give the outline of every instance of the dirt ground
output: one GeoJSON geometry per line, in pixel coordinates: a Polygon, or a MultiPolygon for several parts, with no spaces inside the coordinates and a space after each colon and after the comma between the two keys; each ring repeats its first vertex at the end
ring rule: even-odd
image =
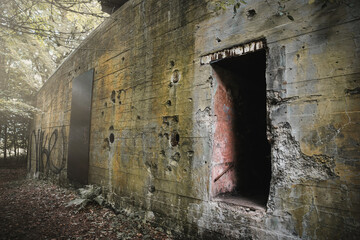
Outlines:
{"type": "Polygon", "coordinates": [[[112,210],[95,204],[90,204],[78,212],[76,206],[66,207],[69,201],[77,198],[75,191],[63,188],[44,181],[26,179],[26,170],[24,164],[9,166],[0,163],[0,239],[172,239],[172,236],[167,234],[163,229],[159,227],[155,228],[135,214],[128,215],[124,213],[115,214],[112,210]]]}

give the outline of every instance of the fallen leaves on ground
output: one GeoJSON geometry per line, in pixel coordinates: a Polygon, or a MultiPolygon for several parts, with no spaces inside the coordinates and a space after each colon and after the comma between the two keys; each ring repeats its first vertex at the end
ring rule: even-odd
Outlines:
{"type": "Polygon", "coordinates": [[[110,209],[94,204],[90,204],[80,211],[77,211],[76,207],[66,207],[67,203],[77,197],[75,191],[63,188],[45,181],[25,179],[26,171],[25,167],[13,168],[7,168],[3,166],[0,170],[0,239],[49,239],[53,240],[58,239],[172,239],[162,228],[154,227],[135,214],[128,216],[124,213],[116,214],[110,209]]]}

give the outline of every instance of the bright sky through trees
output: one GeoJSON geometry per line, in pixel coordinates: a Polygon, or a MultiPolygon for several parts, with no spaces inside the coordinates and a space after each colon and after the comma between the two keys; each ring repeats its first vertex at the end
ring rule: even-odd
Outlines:
{"type": "MultiPolygon", "coordinates": [[[[69,54],[73,50],[85,39],[87,35],[108,16],[101,11],[100,2],[93,0],[0,0],[0,153],[5,157],[4,151],[16,148],[15,135],[19,126],[23,126],[27,129],[28,120],[36,109],[31,106],[32,99],[37,90],[41,87],[54,71],[69,54]]],[[[23,133],[24,137],[28,134],[23,133]]]]}

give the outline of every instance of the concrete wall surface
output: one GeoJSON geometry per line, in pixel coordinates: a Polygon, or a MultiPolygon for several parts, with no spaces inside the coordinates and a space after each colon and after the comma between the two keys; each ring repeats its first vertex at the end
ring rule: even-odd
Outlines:
{"type": "MultiPolygon", "coordinates": [[[[35,116],[32,129],[28,166],[30,176],[47,177],[61,183],[67,183],[67,165],[73,79],[90,69],[94,69],[91,116],[88,183],[102,186],[109,202],[120,208],[140,208],[155,213],[154,221],[174,231],[197,238],[286,239],[360,239],[360,2],[355,0],[342,1],[340,4],[320,1],[291,0],[285,2],[255,0],[242,4],[235,14],[231,6],[225,10],[216,10],[215,0],[129,0],[96,29],[60,67],[37,94],[36,106],[44,112],[35,116]],[[266,200],[264,204],[238,202],[240,196],[235,194],[233,203],[216,194],[229,191],[238,185],[249,186],[256,180],[259,165],[251,164],[244,170],[236,164],[243,145],[231,145],[232,139],[240,139],[247,126],[235,134],[229,119],[236,115],[240,119],[246,119],[251,113],[240,115],[229,104],[250,104],[260,96],[254,93],[264,85],[264,117],[253,118],[265,124],[264,133],[270,146],[268,159],[271,170],[271,180],[264,189],[266,200]],[[247,71],[243,80],[248,101],[244,96],[231,95],[235,90],[225,86],[221,79],[223,75],[214,68],[221,65],[235,75],[247,71]],[[265,58],[257,57],[237,65],[220,61],[216,64],[212,60],[244,58],[263,50],[265,58]],[[264,77],[259,84],[245,84],[255,80],[250,72],[263,71],[264,77]],[[237,180],[235,170],[253,177],[250,181],[237,180]],[[218,174],[224,174],[216,181],[218,174]]],[[[239,119],[238,125],[248,125],[239,119]]],[[[243,88],[240,83],[233,88],[243,88]]],[[[259,153],[265,150],[259,145],[259,153]]]]}

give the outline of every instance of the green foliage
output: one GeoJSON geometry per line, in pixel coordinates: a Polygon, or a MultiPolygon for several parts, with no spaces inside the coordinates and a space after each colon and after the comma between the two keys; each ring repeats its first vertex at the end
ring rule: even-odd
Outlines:
{"type": "Polygon", "coordinates": [[[2,113],[2,117],[5,118],[11,119],[12,118],[17,118],[30,119],[33,113],[39,112],[40,110],[30,105],[20,101],[16,100],[8,100],[0,99],[0,112],[2,113]]]}
{"type": "Polygon", "coordinates": [[[0,53],[4,57],[11,56],[18,68],[22,70],[22,74],[38,88],[48,79],[50,75],[69,53],[78,46],[81,41],[102,21],[105,16],[100,10],[99,3],[95,0],[23,0],[10,0],[5,4],[0,5],[0,39],[9,51],[0,53]]]}
{"type": "Polygon", "coordinates": [[[34,95],[71,51],[77,47],[80,43],[106,16],[101,12],[99,3],[95,0],[9,0],[4,4],[0,4],[0,149],[4,149],[3,154],[10,147],[16,148],[23,141],[21,135],[27,135],[27,128],[33,113],[39,111],[31,105],[34,95]]]}

